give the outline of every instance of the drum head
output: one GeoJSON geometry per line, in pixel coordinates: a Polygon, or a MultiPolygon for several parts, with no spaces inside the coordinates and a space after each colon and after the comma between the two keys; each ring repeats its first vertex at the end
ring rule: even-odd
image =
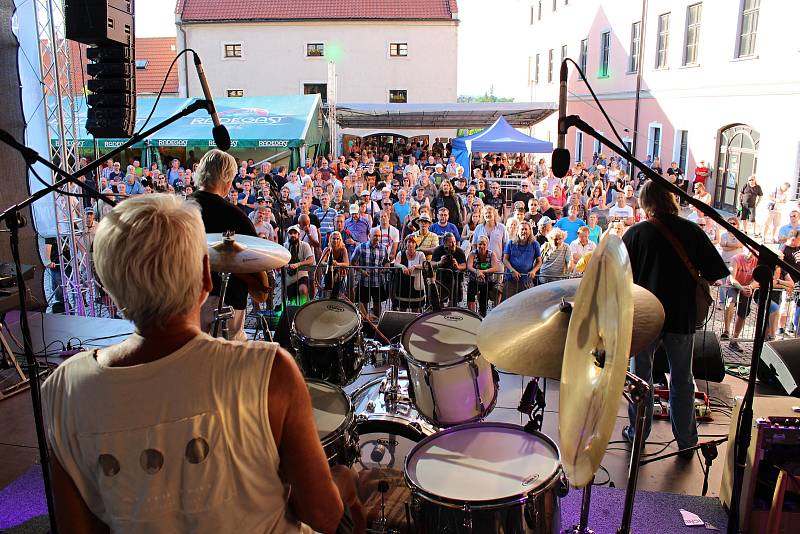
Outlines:
{"type": "Polygon", "coordinates": [[[308,302],[297,312],[294,318],[294,329],[307,339],[319,341],[332,341],[345,337],[360,327],[360,320],[356,310],[350,303],[329,299],[308,302]]]}
{"type": "Polygon", "coordinates": [[[405,475],[410,484],[426,494],[453,501],[469,502],[494,501],[509,499],[530,493],[548,482],[559,468],[559,453],[554,444],[543,436],[532,435],[522,430],[520,426],[498,423],[480,423],[460,426],[434,435],[420,442],[410,454],[406,462],[405,475]]]}
{"type": "Polygon", "coordinates": [[[306,383],[310,394],[314,418],[321,442],[328,436],[338,431],[348,418],[351,409],[349,399],[342,389],[335,385],[317,380],[307,380],[306,383]]]}
{"type": "Polygon", "coordinates": [[[441,364],[461,360],[477,350],[477,342],[476,337],[481,321],[480,317],[467,310],[453,309],[447,309],[427,314],[420,317],[408,325],[403,332],[402,343],[405,350],[413,359],[425,363],[441,364]]]}
{"type": "Polygon", "coordinates": [[[402,474],[406,457],[418,442],[424,437],[422,433],[411,427],[400,423],[383,421],[363,421],[356,426],[356,432],[359,437],[359,455],[356,461],[366,469],[389,469],[395,471],[402,479],[402,474]]]}

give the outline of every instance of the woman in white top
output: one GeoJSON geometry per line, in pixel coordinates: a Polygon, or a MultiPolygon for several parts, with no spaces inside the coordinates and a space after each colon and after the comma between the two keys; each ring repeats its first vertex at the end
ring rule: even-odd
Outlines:
{"type": "Polygon", "coordinates": [[[480,237],[484,235],[489,238],[489,248],[494,254],[496,258],[501,258],[507,241],[507,235],[505,226],[497,221],[497,211],[491,206],[483,206],[482,214],[484,222],[476,227],[472,239],[472,244],[476,246],[480,237]]]}
{"type": "Polygon", "coordinates": [[[208,336],[200,330],[200,310],[213,286],[203,224],[198,206],[173,195],[140,195],[126,200],[106,216],[97,229],[94,253],[96,271],[117,306],[136,327],[136,333],[117,345],[77,354],[56,369],[42,386],[44,420],[51,457],[56,519],[60,532],[282,532],[335,532],[350,509],[357,530],[363,531],[364,521],[350,471],[329,468],[314,422],[310,397],[303,378],[291,355],[273,343],[228,341],[208,336]],[[159,239],[152,240],[152,228],[160,228],[159,239]]]}
{"type": "Polygon", "coordinates": [[[413,235],[408,235],[405,240],[405,250],[400,250],[395,257],[393,264],[400,272],[396,274],[393,299],[396,308],[402,311],[420,311],[424,300],[424,287],[422,275],[422,267],[426,257],[422,252],[417,250],[416,243],[413,235]]]}

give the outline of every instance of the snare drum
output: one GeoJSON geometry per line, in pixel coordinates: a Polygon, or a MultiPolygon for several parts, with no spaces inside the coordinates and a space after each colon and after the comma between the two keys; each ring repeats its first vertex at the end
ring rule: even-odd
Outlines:
{"type": "Polygon", "coordinates": [[[291,342],[296,354],[296,359],[306,377],[319,379],[342,386],[350,384],[358,377],[365,359],[363,340],[361,333],[361,318],[357,309],[351,303],[330,299],[324,299],[306,303],[296,312],[291,329],[291,342]]]}
{"type": "Polygon", "coordinates": [[[314,418],[321,443],[330,464],[333,465],[340,464],[349,466],[353,463],[357,449],[353,428],[353,412],[350,400],[344,391],[338,386],[315,379],[307,379],[306,383],[311,399],[314,418]]]}
{"type": "Polygon", "coordinates": [[[499,377],[492,366],[479,353],[476,342],[476,335],[480,325],[480,316],[468,310],[452,308],[422,315],[407,325],[402,334],[402,344],[407,360],[412,399],[420,414],[436,426],[449,426],[480,420],[494,408],[497,396],[499,377]]]}
{"type": "Polygon", "coordinates": [[[502,423],[473,423],[450,428],[427,438],[416,445],[406,459],[405,479],[412,491],[410,514],[412,522],[410,530],[416,533],[462,532],[466,533],[553,534],[560,531],[560,497],[566,494],[567,486],[560,467],[560,455],[556,444],[544,434],[525,432],[520,426],[502,423]]]}

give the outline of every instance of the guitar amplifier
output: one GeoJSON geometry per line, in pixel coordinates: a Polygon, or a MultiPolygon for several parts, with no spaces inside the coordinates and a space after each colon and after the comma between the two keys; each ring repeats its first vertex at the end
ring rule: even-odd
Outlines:
{"type": "MultiPolygon", "coordinates": [[[[799,404],[798,399],[790,397],[755,397],[754,402],[754,415],[750,445],[748,449],[743,481],[739,512],[739,528],[744,534],[765,532],[780,468],[792,473],[798,474],[798,459],[800,455],[800,413],[796,413],[793,408],[799,404]]],[[[726,509],[730,511],[731,493],[733,482],[733,455],[736,425],[739,415],[742,397],[736,397],[729,433],[729,437],[720,492],[720,498],[726,509]]],[[[800,521],[800,493],[795,486],[786,491],[779,533],[794,534],[800,521]]]]}

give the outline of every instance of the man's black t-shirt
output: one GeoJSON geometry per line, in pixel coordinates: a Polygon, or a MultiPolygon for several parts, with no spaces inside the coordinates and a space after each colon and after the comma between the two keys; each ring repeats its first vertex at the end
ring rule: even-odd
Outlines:
{"type": "MultiPolygon", "coordinates": [[[[659,300],[664,307],[665,317],[663,331],[671,333],[685,334],[694,332],[696,323],[696,286],[695,281],[669,241],[665,238],[654,224],[644,221],[629,228],[622,237],[630,257],[634,283],[652,292],[659,300]]],[[[713,282],[723,278],[729,274],[729,270],[708,237],[697,224],[674,215],[659,215],[658,219],[670,230],[683,245],[691,261],[706,281],[713,282]]]]}
{"type": "Polygon", "coordinates": [[[750,186],[750,184],[746,184],[742,190],[741,195],[742,205],[751,208],[755,207],[757,198],[763,196],[763,192],[760,185],[750,186]]]}
{"type": "Polygon", "coordinates": [[[513,194],[512,203],[516,203],[518,201],[523,201],[527,210],[529,200],[535,197],[533,193],[527,192],[519,191],[513,194]]]}
{"type": "MultiPolygon", "coordinates": [[[[443,245],[439,245],[433,252],[431,261],[438,262],[445,256],[449,254],[458,264],[462,264],[466,263],[466,257],[464,251],[460,247],[456,246],[455,250],[451,252],[443,245]]],[[[445,287],[452,287],[453,281],[453,274],[455,270],[451,263],[446,262],[446,263],[437,269],[437,274],[445,287]]]]}
{"type": "MultiPolygon", "coordinates": [[[[241,210],[218,195],[204,191],[195,191],[191,197],[201,206],[203,223],[207,233],[222,233],[228,231],[232,231],[239,235],[257,236],[253,223],[241,210]]],[[[225,303],[238,310],[246,309],[248,292],[246,284],[234,276],[231,276],[226,293],[225,303]]],[[[219,274],[212,272],[213,288],[210,295],[219,295],[221,282],[219,274]]]]}
{"type": "MultiPolygon", "coordinates": [[[[800,247],[793,247],[786,245],[782,249],[783,256],[784,261],[795,268],[800,271],[800,247]]],[[[791,273],[789,273],[793,281],[796,283],[800,281],[800,277],[796,277],[791,273]]]]}

